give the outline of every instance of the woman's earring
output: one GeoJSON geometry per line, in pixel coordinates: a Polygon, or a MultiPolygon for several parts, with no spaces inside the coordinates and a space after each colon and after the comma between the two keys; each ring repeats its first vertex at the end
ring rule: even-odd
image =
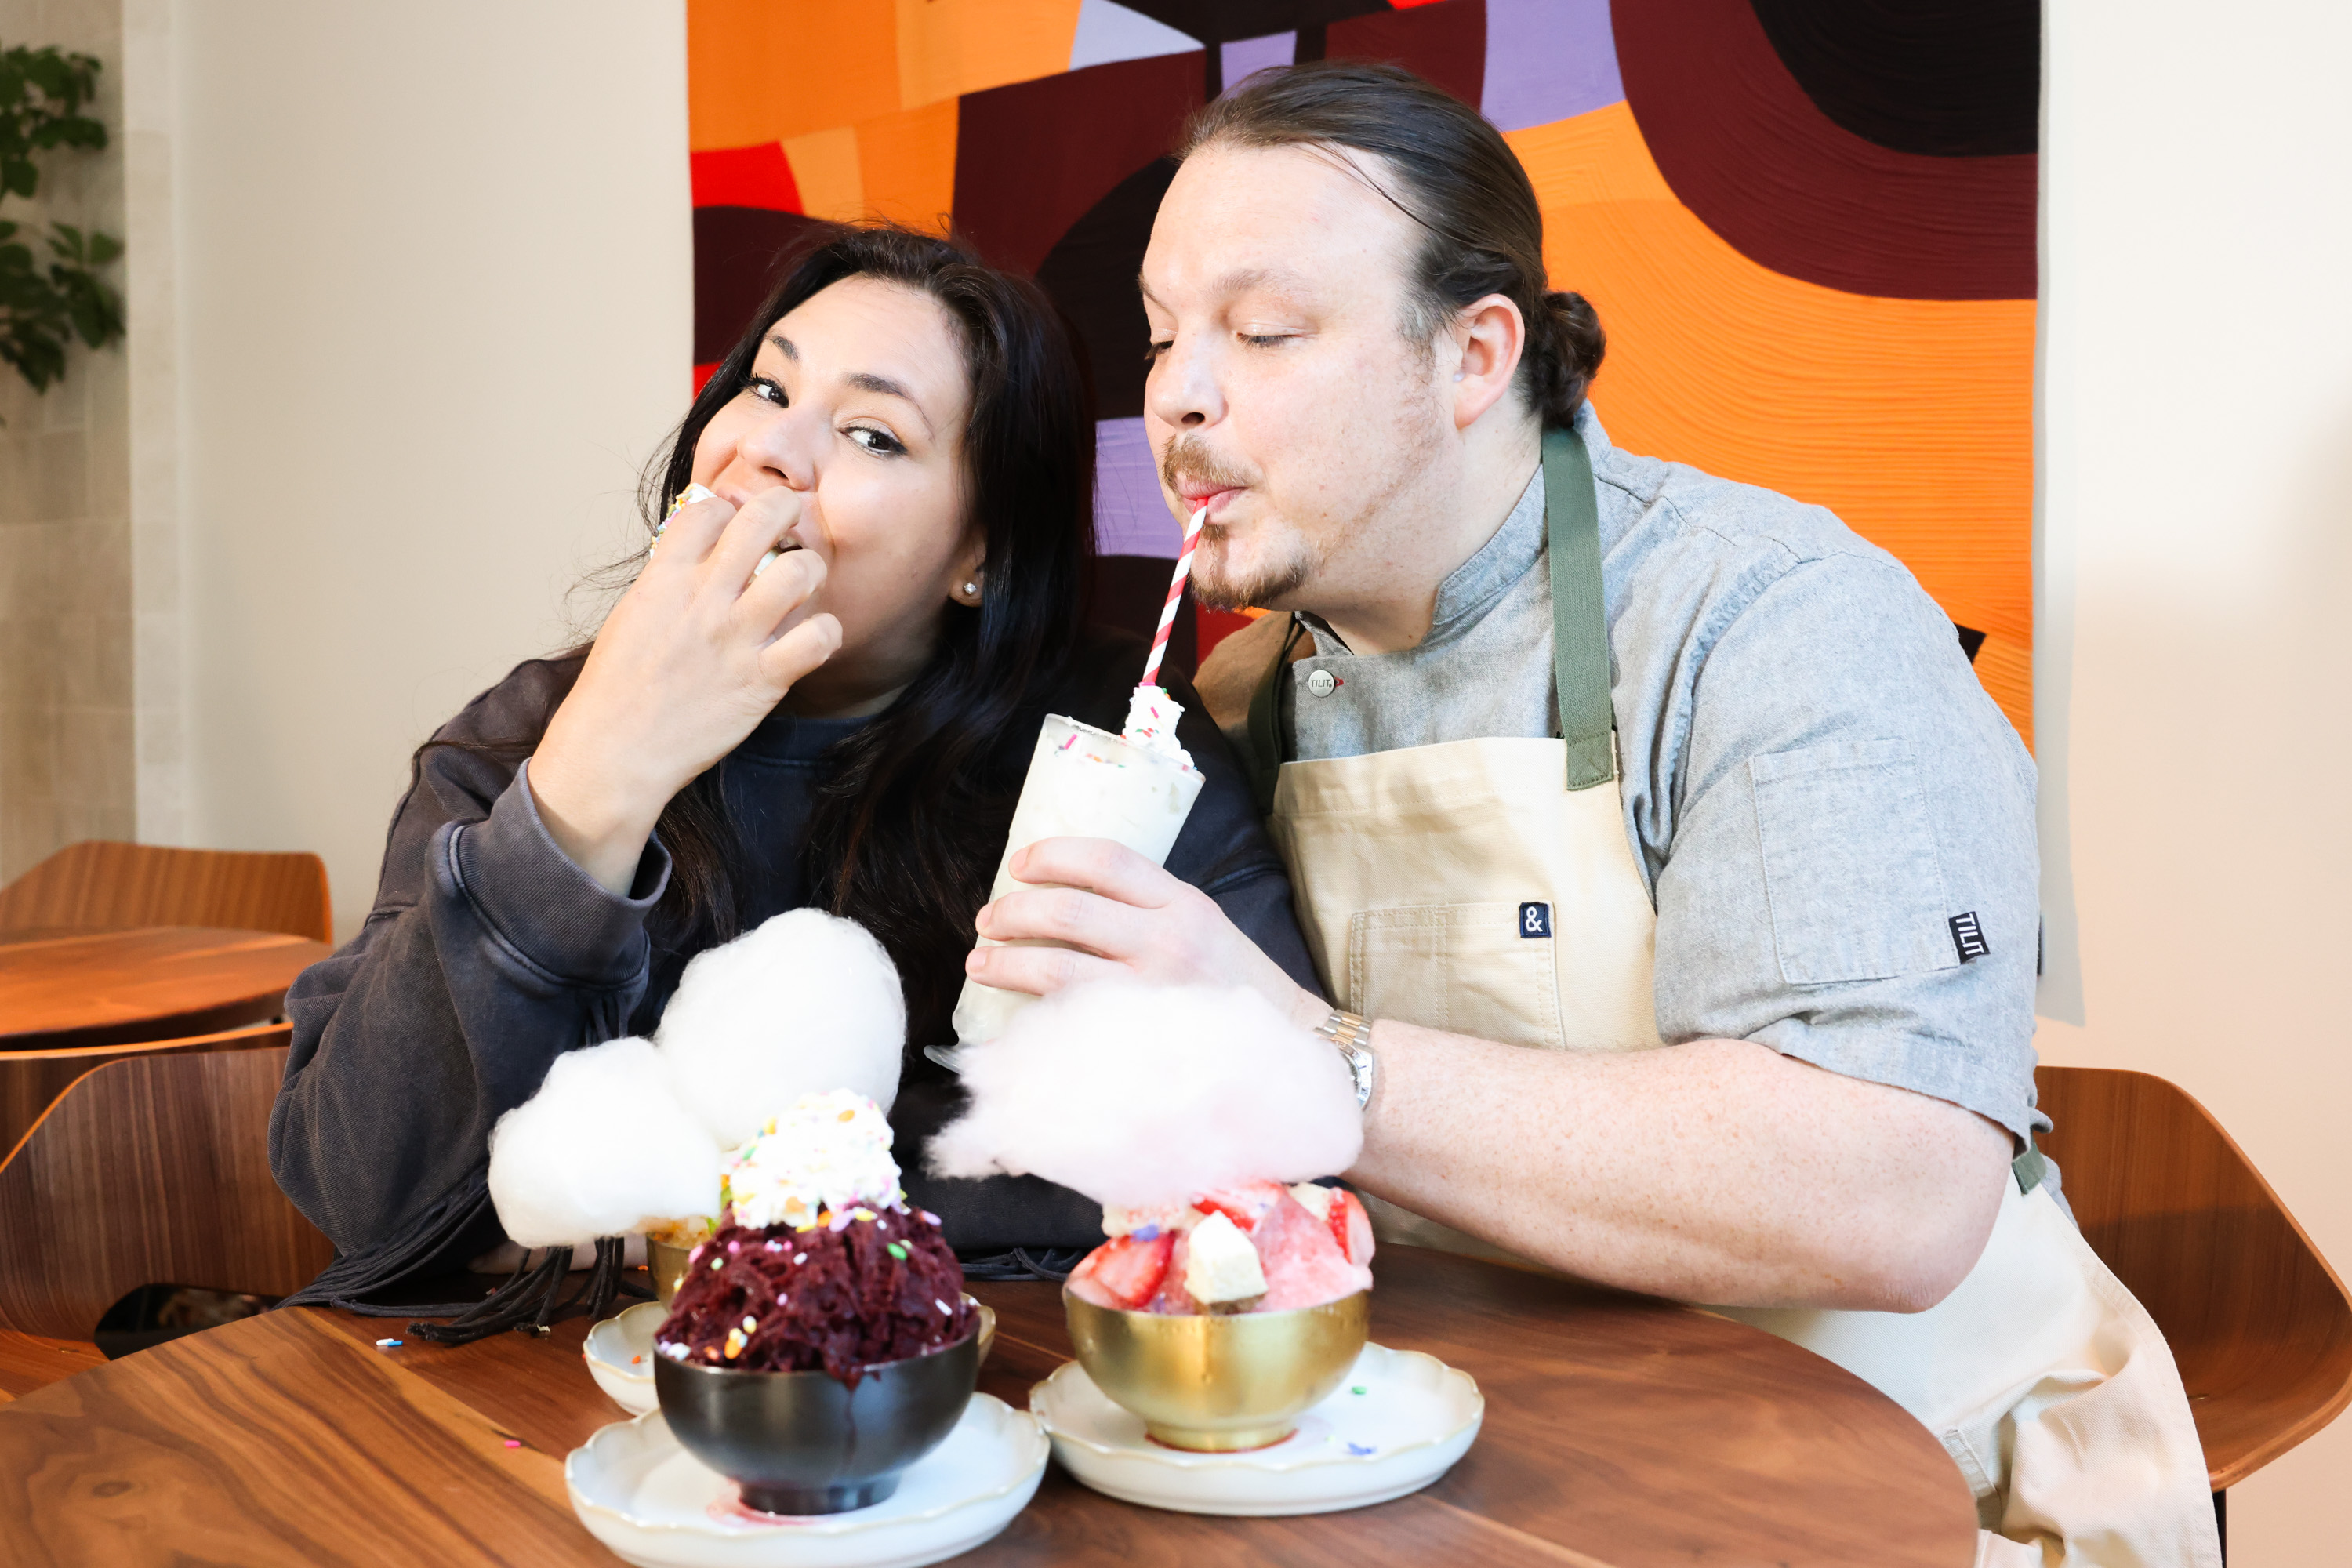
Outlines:
{"type": "Polygon", "coordinates": [[[968,581],[963,586],[963,595],[968,599],[976,598],[979,594],[979,586],[975,581],[968,581]]]}

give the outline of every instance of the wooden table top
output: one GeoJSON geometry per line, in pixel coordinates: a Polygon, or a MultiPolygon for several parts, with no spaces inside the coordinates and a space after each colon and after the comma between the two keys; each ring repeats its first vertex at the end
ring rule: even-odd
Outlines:
{"type": "Polygon", "coordinates": [[[229,1028],[275,1016],[294,977],[334,950],[323,943],[278,932],[193,927],[149,927],[109,931],[0,933],[0,1050],[65,1047],[163,1039],[229,1028]]]}
{"type": "MultiPolygon", "coordinates": [[[[1003,1534],[961,1560],[977,1568],[1055,1563],[1180,1568],[1234,1562],[1356,1568],[1462,1562],[1588,1568],[1802,1563],[1811,1568],[1965,1568],[1975,1555],[1974,1506],[1957,1469],[1930,1434],[1882,1395],[1824,1360],[1750,1328],[1664,1302],[1607,1292],[1468,1258],[1399,1247],[1377,1258],[1372,1332],[1378,1342],[1434,1353],[1475,1376],[1488,1401],[1481,1436],[1454,1470],[1422,1492],[1367,1510],[1293,1519],[1227,1519],[1160,1512],[1094,1494],[1052,1466],[1034,1501],[1003,1534]]],[[[462,1348],[373,1349],[377,1336],[405,1336],[400,1321],[296,1309],[216,1328],[83,1373],[0,1407],[0,1533],[19,1563],[140,1564],[202,1561],[308,1568],[316,1563],[606,1564],[615,1562],[572,1515],[562,1477],[563,1456],[624,1414],[594,1387],[579,1356],[586,1325],[574,1319],[544,1341],[510,1333],[462,1348]]],[[[1070,1352],[1055,1286],[974,1283],[1001,1316],[981,1387],[1015,1405],[1070,1352]]]]}

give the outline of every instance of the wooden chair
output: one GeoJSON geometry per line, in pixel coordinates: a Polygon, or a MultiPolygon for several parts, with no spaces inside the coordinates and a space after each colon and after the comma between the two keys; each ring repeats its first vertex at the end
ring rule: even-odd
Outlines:
{"type": "Polygon", "coordinates": [[[333,1257],[331,1243],[279,1193],[268,1164],[268,1127],[288,1051],[281,1047],[132,1055],[84,1074],[49,1108],[0,1168],[0,1330],[56,1340],[87,1342],[108,1307],[142,1284],[163,1283],[282,1296],[309,1282],[333,1257]]]}
{"type": "Polygon", "coordinates": [[[316,854],[202,850],[93,840],[68,845],[0,889],[0,931],[37,928],[79,929],[178,925],[280,931],[321,942],[331,942],[331,912],[325,865],[316,854]]]}
{"type": "Polygon", "coordinates": [[[42,1115],[77,1079],[111,1062],[142,1055],[169,1055],[207,1051],[281,1048],[290,1045],[290,1026],[264,1023],[217,1032],[149,1042],[0,1051],[0,1159],[14,1150],[42,1115]]]}
{"type": "Polygon", "coordinates": [[[2044,1066],[2036,1073],[2041,1104],[2055,1125],[2041,1144],[2061,1168],[2063,1190],[2092,1248],[2148,1310],[2170,1345],[2190,1399],[2219,1507],[2219,1495],[2324,1426],[2352,1402],[2352,1306],[2342,1283],[2244,1153],[2201,1105],[2168,1080],[2134,1071],[2044,1066]]]}

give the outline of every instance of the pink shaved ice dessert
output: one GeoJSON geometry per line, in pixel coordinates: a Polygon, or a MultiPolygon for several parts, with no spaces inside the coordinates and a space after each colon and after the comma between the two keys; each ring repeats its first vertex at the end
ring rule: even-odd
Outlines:
{"type": "Polygon", "coordinates": [[[1167,1314],[1223,1314],[1297,1310],[1326,1304],[1370,1289],[1373,1240],[1369,1216],[1354,1194],[1337,1188],[1260,1181],[1199,1194],[1188,1205],[1165,1210],[1106,1209],[1104,1224],[1110,1238],[1083,1259],[1067,1280],[1070,1292],[1098,1307],[1167,1314]]]}

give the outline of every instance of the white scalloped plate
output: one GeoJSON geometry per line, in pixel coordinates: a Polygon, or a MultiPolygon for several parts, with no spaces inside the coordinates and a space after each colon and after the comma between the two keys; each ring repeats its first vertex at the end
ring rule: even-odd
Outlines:
{"type": "Polygon", "coordinates": [[[988,1394],[975,1394],[947,1441],[907,1471],[893,1497],[870,1508],[833,1515],[785,1519],[744,1510],[735,1485],[680,1448],[658,1411],[604,1427],[566,1458],[565,1479],[575,1512],[593,1535],[624,1560],[641,1568],[915,1568],[967,1552],[998,1534],[1029,1501],[1041,1479],[1050,1447],[1034,1417],[988,1394]]]}
{"type": "Polygon", "coordinates": [[[583,1356],[595,1383],[618,1404],[632,1414],[642,1414],[657,1407],[653,1368],[653,1336],[668,1310],[658,1302],[644,1302],[593,1325],[583,1345],[583,1356]]]}
{"type": "Polygon", "coordinates": [[[1029,1402],[1064,1466],[1087,1486],[1118,1499],[1163,1509],[1205,1514],[1276,1516],[1335,1511],[1381,1503],[1419,1489],[1443,1475],[1474,1443],[1483,1419],[1484,1397],[1470,1376],[1425,1354],[1368,1343],[1340,1389],[1300,1417],[1298,1432],[1279,1445],[1246,1453],[1212,1454],[1176,1451],[1149,1440],[1141,1418],[1112,1403],[1073,1361],[1034,1387],[1029,1402]]]}

